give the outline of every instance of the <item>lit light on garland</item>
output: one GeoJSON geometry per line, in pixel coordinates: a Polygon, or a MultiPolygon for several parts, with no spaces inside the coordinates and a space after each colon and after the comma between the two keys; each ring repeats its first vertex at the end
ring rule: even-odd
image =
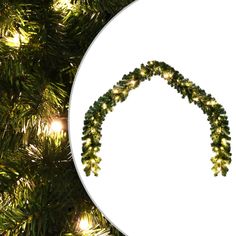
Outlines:
{"type": "Polygon", "coordinates": [[[61,116],[63,117],[54,117],[49,120],[40,120],[42,121],[38,122],[37,131],[37,135],[40,140],[45,140],[49,141],[55,145],[57,147],[59,147],[65,139],[67,136],[67,129],[68,131],[67,122],[67,117],[61,116]]]}
{"type": "Polygon", "coordinates": [[[6,38],[6,40],[8,45],[12,45],[14,47],[18,47],[16,48],[20,47],[20,34],[18,33],[16,33],[12,36],[14,37],[10,37],[6,38]]]}
{"type": "Polygon", "coordinates": [[[91,227],[87,218],[82,218],[80,221],[79,226],[82,231],[88,231],[91,227]]]}
{"type": "Polygon", "coordinates": [[[123,76],[122,80],[121,80],[96,101],[94,102],[93,106],[90,106],[85,116],[82,141],[84,140],[82,148],[82,162],[85,166],[84,171],[88,177],[92,171],[96,177],[100,169],[99,165],[101,158],[97,156],[101,146],[101,141],[100,143],[101,136],[102,124],[108,112],[119,102],[125,101],[130,91],[138,87],[140,83],[147,79],[150,80],[152,76],[158,75],[165,79],[170,86],[175,88],[182,96],[183,98],[187,97],[190,103],[194,103],[196,105],[208,116],[208,120],[211,126],[212,149],[215,153],[215,156],[211,158],[213,165],[212,169],[216,177],[220,173],[225,177],[228,171],[228,167],[231,162],[230,141],[230,130],[228,124],[228,119],[226,115],[226,112],[222,106],[209,94],[189,80],[184,78],[180,73],[170,66],[163,62],[151,61],[146,65],[142,64],[140,69],[136,68],[133,72],[123,76]]]}
{"type": "Polygon", "coordinates": [[[84,212],[77,221],[75,226],[75,230],[82,233],[82,235],[89,235],[87,234],[93,231],[92,229],[94,226],[93,217],[91,213],[84,212]]]}
{"type": "Polygon", "coordinates": [[[12,37],[6,37],[5,40],[6,45],[10,46],[11,47],[19,48],[22,45],[20,44],[25,44],[29,43],[29,39],[26,33],[22,30],[22,34],[18,33],[19,32],[14,32],[12,35],[12,37]]]}
{"type": "Polygon", "coordinates": [[[52,132],[57,133],[61,133],[59,132],[63,131],[63,125],[61,121],[59,120],[53,120],[50,125],[50,133],[54,133],[52,132]]]}
{"type": "Polygon", "coordinates": [[[64,133],[67,129],[67,125],[66,120],[64,117],[59,117],[57,118],[53,118],[50,122],[46,123],[39,123],[38,126],[38,130],[37,135],[42,136],[40,135],[47,136],[59,136],[64,133]]]}
{"type": "Polygon", "coordinates": [[[66,10],[72,10],[73,6],[73,3],[72,5],[71,0],[58,0],[54,1],[53,7],[55,11],[66,10]]]}

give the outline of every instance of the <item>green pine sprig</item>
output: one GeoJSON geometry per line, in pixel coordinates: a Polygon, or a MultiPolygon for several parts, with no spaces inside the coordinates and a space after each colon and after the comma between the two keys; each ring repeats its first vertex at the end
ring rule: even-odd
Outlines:
{"type": "Polygon", "coordinates": [[[142,64],[140,69],[136,68],[132,73],[131,71],[128,75],[124,75],[122,79],[95,102],[89,109],[85,115],[84,126],[83,131],[82,162],[85,166],[84,171],[88,177],[92,171],[96,177],[100,169],[99,165],[101,158],[97,156],[101,146],[100,138],[101,139],[102,124],[108,112],[112,111],[112,108],[119,102],[124,102],[131,90],[137,88],[142,81],[149,80],[152,76],[157,75],[165,79],[170,86],[175,88],[182,96],[182,98],[187,97],[190,103],[196,104],[207,116],[211,127],[212,149],[215,153],[215,156],[211,158],[213,165],[212,169],[216,177],[220,173],[225,177],[228,171],[228,167],[231,162],[230,141],[230,130],[228,124],[228,120],[225,109],[209,94],[189,80],[184,78],[180,73],[170,66],[163,62],[151,61],[146,65],[142,64]]]}

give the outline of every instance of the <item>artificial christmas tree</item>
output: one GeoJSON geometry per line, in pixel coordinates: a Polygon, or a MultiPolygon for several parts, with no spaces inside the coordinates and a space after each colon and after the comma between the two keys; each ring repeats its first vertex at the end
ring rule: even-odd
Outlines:
{"type": "Polygon", "coordinates": [[[86,193],[77,175],[72,159],[68,140],[67,127],[67,116],[69,104],[69,95],[76,71],[85,52],[93,39],[99,31],[115,14],[132,1],[128,0],[116,1],[104,1],[36,0],[32,1],[26,0],[3,0],[0,4],[0,109],[0,199],[0,235],[121,235],[102,215],[93,205],[86,193]]]}

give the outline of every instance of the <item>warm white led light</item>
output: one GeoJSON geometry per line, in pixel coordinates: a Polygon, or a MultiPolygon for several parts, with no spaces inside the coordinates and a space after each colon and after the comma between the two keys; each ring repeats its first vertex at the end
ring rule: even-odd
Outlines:
{"type": "Polygon", "coordinates": [[[79,224],[79,228],[83,231],[88,231],[91,227],[90,223],[89,222],[87,217],[83,217],[83,219],[82,217],[79,224]]]}
{"type": "Polygon", "coordinates": [[[143,76],[147,75],[146,74],[145,70],[141,70],[140,74],[143,76]]]}
{"type": "Polygon", "coordinates": [[[107,109],[107,105],[108,104],[104,103],[103,102],[102,107],[104,110],[107,109]]]}
{"type": "Polygon", "coordinates": [[[6,44],[9,46],[16,47],[16,48],[20,47],[20,34],[18,33],[16,33],[12,36],[14,37],[7,37],[6,40],[6,44]]]}
{"type": "Polygon", "coordinates": [[[163,74],[163,78],[166,80],[168,80],[172,79],[173,73],[171,72],[164,72],[163,74]]]}
{"type": "Polygon", "coordinates": [[[55,121],[52,121],[50,128],[50,131],[53,132],[58,133],[62,131],[63,130],[63,126],[61,121],[57,120],[53,120],[55,121]]]}
{"type": "Polygon", "coordinates": [[[12,33],[12,36],[11,37],[7,37],[5,38],[6,42],[6,46],[7,45],[11,47],[19,48],[21,45],[21,43],[27,44],[29,41],[29,37],[28,39],[27,32],[26,34],[23,30],[22,33],[17,33],[19,32],[12,33]]]}
{"type": "Polygon", "coordinates": [[[59,0],[55,2],[53,6],[56,11],[64,9],[69,10],[71,10],[73,6],[73,4],[71,4],[71,0],[59,0]]]}

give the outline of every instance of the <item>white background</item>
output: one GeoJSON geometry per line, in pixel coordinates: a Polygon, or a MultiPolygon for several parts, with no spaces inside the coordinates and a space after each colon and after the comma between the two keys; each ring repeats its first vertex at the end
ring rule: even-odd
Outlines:
{"type": "Polygon", "coordinates": [[[236,144],[235,140],[236,130],[235,88],[236,73],[236,36],[235,32],[236,18],[234,1],[200,0],[196,1],[182,0],[138,0],[116,16],[100,33],[91,46],[83,60],[76,77],[71,96],[69,120],[70,141],[77,170],[91,198],[108,219],[124,233],[129,236],[171,236],[175,235],[188,236],[210,235],[219,236],[223,235],[236,236],[236,169],[235,162],[236,144]],[[81,140],[84,116],[90,105],[121,79],[126,74],[149,60],[163,61],[172,66],[186,77],[214,96],[226,109],[229,119],[231,131],[233,160],[227,177],[213,177],[210,159],[213,155],[210,145],[210,127],[207,118],[197,106],[191,104],[159,77],[153,77],[152,81],[146,81],[130,94],[126,101],[117,105],[112,113],[108,114],[103,125],[102,147],[99,154],[102,158],[100,177],[86,177],[81,162],[81,140]]]}

